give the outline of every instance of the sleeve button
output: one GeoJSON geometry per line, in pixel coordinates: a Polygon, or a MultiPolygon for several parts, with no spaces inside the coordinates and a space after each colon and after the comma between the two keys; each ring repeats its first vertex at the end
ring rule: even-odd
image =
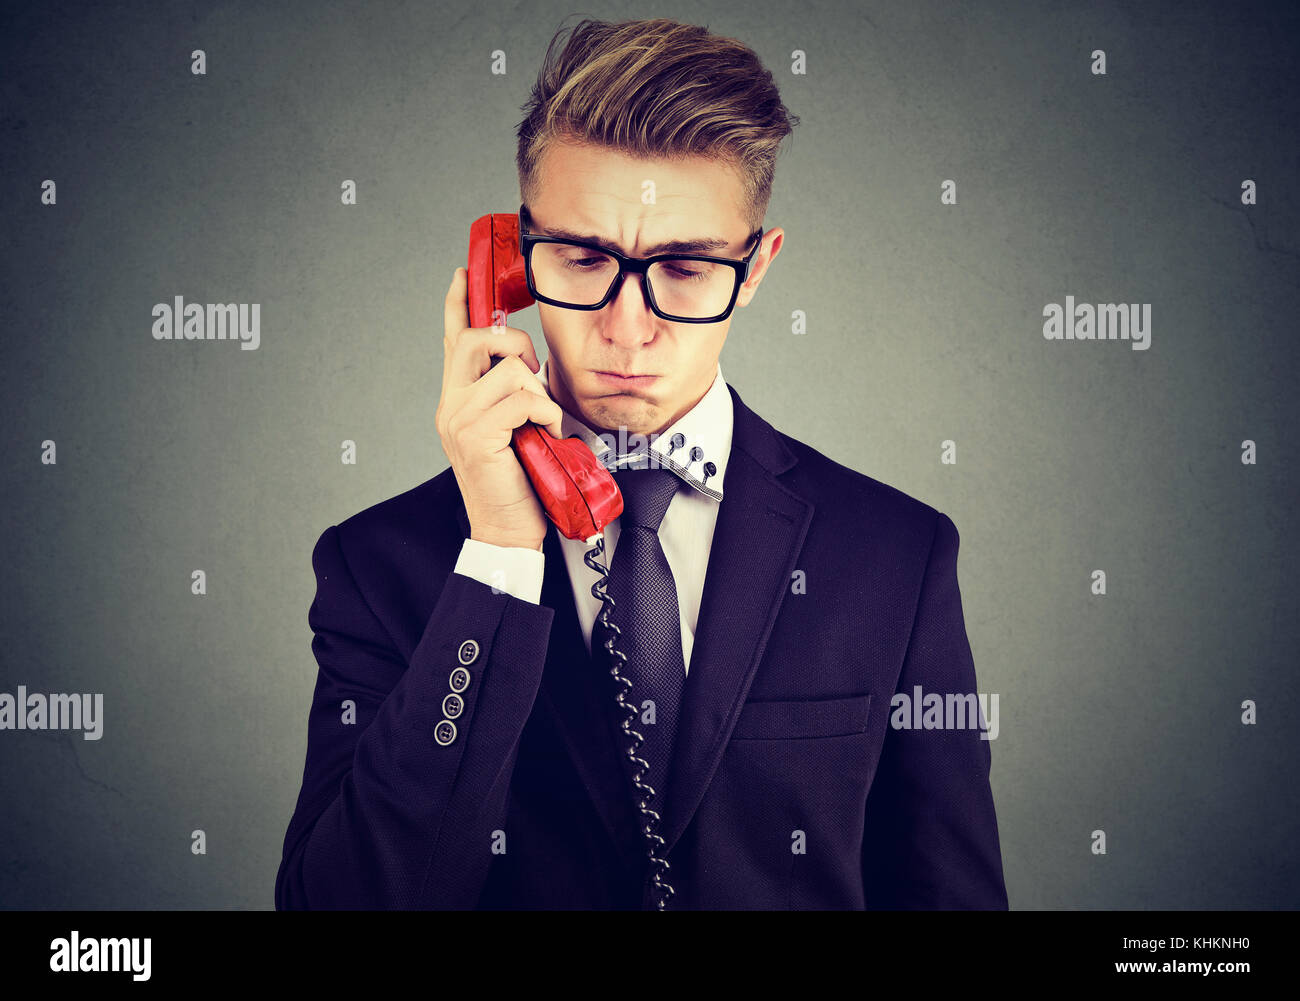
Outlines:
{"type": "Polygon", "coordinates": [[[464,692],[470,683],[471,677],[470,672],[464,668],[458,667],[451,672],[449,679],[449,683],[453,692],[458,693],[464,692]]]}
{"type": "Polygon", "coordinates": [[[451,744],[455,740],[457,733],[455,725],[449,720],[444,719],[437,724],[434,735],[437,743],[442,746],[446,746],[451,744]]]}
{"type": "Polygon", "coordinates": [[[457,694],[452,693],[445,696],[442,705],[444,715],[450,719],[454,719],[459,717],[463,711],[464,707],[464,700],[457,694]]]}
{"type": "Polygon", "coordinates": [[[468,665],[474,662],[478,657],[480,650],[479,644],[474,639],[468,639],[463,641],[459,648],[458,655],[459,662],[464,665],[468,665]]]}

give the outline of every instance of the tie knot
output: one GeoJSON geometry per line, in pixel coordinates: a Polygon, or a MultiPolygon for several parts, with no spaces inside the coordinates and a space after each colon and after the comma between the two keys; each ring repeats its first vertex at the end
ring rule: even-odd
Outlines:
{"type": "Polygon", "coordinates": [[[657,533],[670,502],[681,481],[671,470],[665,468],[619,469],[613,475],[624,501],[624,509],[621,517],[624,529],[631,526],[645,527],[657,533]]]}

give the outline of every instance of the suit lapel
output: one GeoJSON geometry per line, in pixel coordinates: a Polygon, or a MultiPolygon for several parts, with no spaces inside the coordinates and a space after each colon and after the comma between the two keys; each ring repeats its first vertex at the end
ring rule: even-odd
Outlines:
{"type": "Polygon", "coordinates": [[[768,424],[747,408],[730,385],[734,406],[733,443],[710,554],[669,779],[664,820],[659,833],[665,840],[661,855],[670,852],[696,811],[727,745],[790,582],[815,507],[809,501],[778,482],[775,478],[798,460],[768,424]]]}

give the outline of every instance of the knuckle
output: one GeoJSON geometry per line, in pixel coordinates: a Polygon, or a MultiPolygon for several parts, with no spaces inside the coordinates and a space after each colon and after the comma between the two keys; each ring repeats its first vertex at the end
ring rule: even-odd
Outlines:
{"type": "Polygon", "coordinates": [[[532,372],[519,355],[510,355],[507,361],[515,375],[521,378],[526,375],[532,377],[532,372]]]}

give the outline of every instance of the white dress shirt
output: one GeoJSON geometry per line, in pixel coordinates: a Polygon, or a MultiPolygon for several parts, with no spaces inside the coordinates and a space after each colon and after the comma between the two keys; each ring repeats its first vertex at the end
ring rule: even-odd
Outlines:
{"type": "MultiPolygon", "coordinates": [[[[711,387],[690,411],[648,443],[662,467],[672,468],[692,489],[679,489],[670,502],[658,534],[676,586],[680,614],[684,662],[689,668],[710,551],[732,442],[734,414],[732,400],[719,364],[711,387]],[[680,432],[685,442],[674,449],[671,440],[680,432]],[[702,455],[693,461],[689,458],[693,446],[701,449],[702,455]],[[716,467],[711,475],[704,468],[706,461],[716,467]]],[[[544,577],[544,552],[521,547],[501,547],[466,538],[454,571],[534,604],[539,603],[544,577]]],[[[592,630],[602,604],[590,590],[600,577],[583,560],[590,547],[584,541],[565,539],[551,523],[547,530],[556,533],[562,546],[583,637],[590,654],[592,630]]],[[[563,437],[579,436],[598,458],[611,449],[587,424],[565,411],[562,418],[563,437]]],[[[621,516],[605,528],[605,567],[611,566],[621,527],[621,516]]],[[[548,389],[548,359],[537,375],[548,389]]],[[[616,454],[630,450],[624,442],[616,454]]]]}

